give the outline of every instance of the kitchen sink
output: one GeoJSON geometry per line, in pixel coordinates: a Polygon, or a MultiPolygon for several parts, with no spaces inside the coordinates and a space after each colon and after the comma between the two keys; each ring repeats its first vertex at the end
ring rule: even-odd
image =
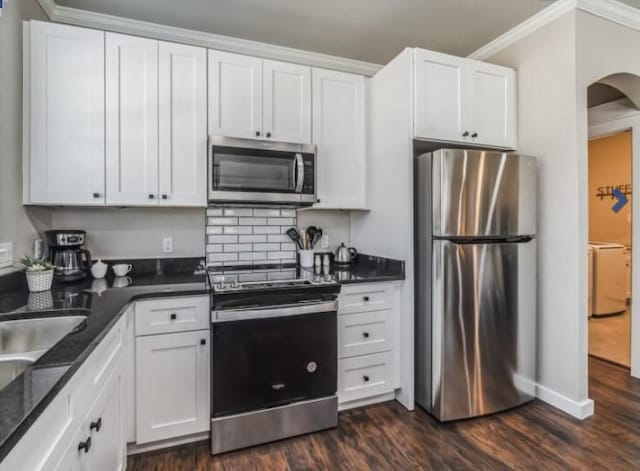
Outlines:
{"type": "Polygon", "coordinates": [[[17,359],[1,360],[0,358],[0,390],[10,383],[24,371],[28,367],[34,362],[34,360],[28,359],[17,359]]]}
{"type": "Polygon", "coordinates": [[[0,322],[0,361],[17,360],[29,360],[34,361],[68,334],[78,327],[87,317],[79,315],[67,316],[23,319],[0,322]]]}

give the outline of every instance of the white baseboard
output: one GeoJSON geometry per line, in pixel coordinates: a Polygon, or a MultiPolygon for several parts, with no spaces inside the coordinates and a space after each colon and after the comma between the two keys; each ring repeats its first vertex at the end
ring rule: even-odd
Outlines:
{"type": "Polygon", "coordinates": [[[582,401],[575,401],[555,391],[538,384],[536,387],[536,397],[544,402],[549,404],[578,419],[583,420],[593,415],[594,411],[594,402],[590,399],[586,399],[582,401]]]}
{"type": "Polygon", "coordinates": [[[131,443],[127,444],[127,455],[133,455],[183,445],[210,440],[210,433],[206,432],[200,433],[172,439],[170,439],[139,445],[135,443],[131,443]]]}
{"type": "Polygon", "coordinates": [[[347,402],[338,404],[338,410],[343,411],[354,408],[361,407],[378,403],[390,401],[395,399],[395,392],[390,392],[392,393],[388,393],[366,398],[347,402]]]}

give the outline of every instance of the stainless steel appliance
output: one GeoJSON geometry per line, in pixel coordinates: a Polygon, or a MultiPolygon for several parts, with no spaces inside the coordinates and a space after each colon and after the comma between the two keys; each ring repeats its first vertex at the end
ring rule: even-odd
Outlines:
{"type": "Polygon", "coordinates": [[[224,203],[228,202],[241,203],[288,204],[300,206],[310,205],[316,202],[316,179],[315,146],[296,144],[221,137],[210,138],[208,173],[209,202],[224,203]]]}
{"type": "Polygon", "coordinates": [[[356,249],[352,247],[346,247],[344,243],[341,244],[336,250],[334,258],[334,263],[338,265],[350,265],[354,260],[357,257],[358,253],[356,249]]]}
{"type": "Polygon", "coordinates": [[[311,275],[294,267],[254,267],[248,268],[215,269],[208,273],[212,292],[211,414],[211,453],[215,454],[337,426],[337,297],[340,287],[333,277],[311,275]]]}
{"type": "Polygon", "coordinates": [[[89,272],[91,265],[91,256],[89,251],[83,248],[86,238],[86,232],[82,230],[50,230],[45,232],[51,262],[55,265],[54,276],[61,281],[74,281],[86,278],[89,272]]]}
{"type": "Polygon", "coordinates": [[[533,399],[536,363],[535,337],[536,327],[536,163],[535,158],[504,153],[446,149],[415,156],[415,274],[416,402],[439,420],[446,421],[483,415],[513,407],[533,399]]]}

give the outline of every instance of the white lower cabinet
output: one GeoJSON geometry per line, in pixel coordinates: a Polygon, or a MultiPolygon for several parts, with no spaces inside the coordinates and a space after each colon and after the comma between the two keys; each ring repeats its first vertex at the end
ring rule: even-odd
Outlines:
{"type": "Polygon", "coordinates": [[[209,383],[209,330],[198,331],[142,337],[136,338],[136,443],[141,444],[183,436],[206,431],[210,428],[209,383]]]}
{"type": "Polygon", "coordinates": [[[98,395],[96,400],[65,452],[59,464],[55,467],[56,471],[96,470],[117,471],[126,469],[125,437],[124,432],[123,375],[122,361],[98,395]]]}
{"type": "Polygon", "coordinates": [[[344,286],[339,297],[338,320],[338,392],[339,408],[344,409],[387,399],[400,385],[400,340],[400,305],[399,300],[400,282],[386,283],[357,284],[344,286]]]}

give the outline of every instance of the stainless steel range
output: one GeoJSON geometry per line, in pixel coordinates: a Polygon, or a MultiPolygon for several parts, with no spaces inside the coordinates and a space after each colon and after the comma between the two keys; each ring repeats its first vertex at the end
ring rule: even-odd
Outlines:
{"type": "Polygon", "coordinates": [[[337,426],[337,297],[341,287],[334,278],[310,273],[292,266],[254,266],[245,268],[210,269],[212,354],[211,368],[211,453],[215,454],[337,426]]]}

